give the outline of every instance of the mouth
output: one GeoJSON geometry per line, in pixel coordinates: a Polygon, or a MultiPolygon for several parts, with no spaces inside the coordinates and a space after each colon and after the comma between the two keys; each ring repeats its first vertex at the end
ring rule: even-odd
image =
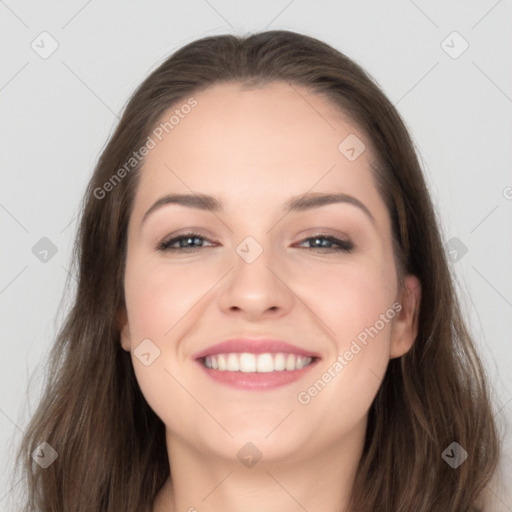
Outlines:
{"type": "Polygon", "coordinates": [[[312,364],[317,358],[290,353],[262,353],[258,354],[250,353],[227,353],[223,354],[210,355],[200,358],[200,362],[207,368],[219,371],[253,373],[263,373],[299,370],[312,364]]]}
{"type": "Polygon", "coordinates": [[[200,366],[200,368],[212,379],[221,384],[239,389],[252,390],[263,390],[272,389],[289,384],[300,379],[321,359],[320,355],[278,340],[232,339],[210,347],[192,356],[200,366]]]}

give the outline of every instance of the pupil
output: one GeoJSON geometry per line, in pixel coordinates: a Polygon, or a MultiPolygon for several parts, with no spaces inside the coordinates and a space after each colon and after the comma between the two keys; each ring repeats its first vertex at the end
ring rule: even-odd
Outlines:
{"type": "Polygon", "coordinates": [[[317,238],[313,240],[317,241],[316,242],[320,241],[320,243],[319,244],[315,244],[321,246],[325,246],[324,243],[330,243],[330,241],[326,239],[321,238],[317,238]]]}
{"type": "Polygon", "coordinates": [[[196,237],[189,237],[183,240],[187,244],[192,243],[190,244],[194,245],[192,241],[195,241],[200,240],[196,237]]]}

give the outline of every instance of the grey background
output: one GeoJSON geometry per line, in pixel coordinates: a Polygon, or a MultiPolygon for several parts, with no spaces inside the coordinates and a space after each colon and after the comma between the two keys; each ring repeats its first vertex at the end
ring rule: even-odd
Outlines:
{"type": "MultiPolygon", "coordinates": [[[[0,97],[2,108],[0,215],[1,237],[0,270],[1,344],[0,373],[0,452],[1,456],[0,509],[5,510],[17,490],[10,473],[14,448],[37,402],[44,373],[43,363],[70,300],[62,296],[70,265],[70,252],[77,224],[78,205],[96,161],[130,93],[150,71],[177,48],[197,38],[212,34],[253,32],[268,29],[292,29],[324,40],[360,63],[375,78],[403,116],[415,140],[438,212],[445,241],[458,248],[454,266],[464,309],[492,381],[498,418],[505,438],[504,472],[512,474],[512,345],[510,333],[512,326],[512,143],[512,59],[511,0],[351,2],[260,1],[238,2],[225,0],[101,2],[88,1],[48,2],[0,0],[0,97]],[[51,240],[58,252],[43,263],[32,251],[43,236],[51,240]],[[51,40],[41,32],[46,31],[58,42],[58,49],[45,60],[30,45],[49,51],[51,40]],[[451,33],[456,30],[470,46],[459,57],[453,58],[463,47],[463,41],[451,33]]],[[[494,487],[500,509],[512,511],[511,489],[494,487]]]]}

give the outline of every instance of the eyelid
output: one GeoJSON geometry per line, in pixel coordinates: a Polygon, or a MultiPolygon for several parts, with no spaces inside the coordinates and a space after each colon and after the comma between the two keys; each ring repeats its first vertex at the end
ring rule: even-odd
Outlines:
{"type": "Polygon", "coordinates": [[[329,227],[324,227],[320,226],[322,227],[311,228],[302,231],[297,235],[293,238],[302,239],[317,236],[323,236],[332,237],[347,241],[351,238],[347,233],[335,228],[329,227]]]}
{"type": "Polygon", "coordinates": [[[155,238],[155,242],[158,244],[162,242],[168,241],[174,238],[187,235],[192,236],[200,236],[207,239],[211,240],[215,238],[213,234],[207,229],[194,226],[183,228],[169,233],[163,237],[155,238]]]}

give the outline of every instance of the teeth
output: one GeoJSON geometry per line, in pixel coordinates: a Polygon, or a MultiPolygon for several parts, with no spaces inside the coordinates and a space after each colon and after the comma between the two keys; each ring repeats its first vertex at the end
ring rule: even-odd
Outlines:
{"type": "Polygon", "coordinates": [[[226,357],[223,355],[219,355],[217,358],[217,369],[220,371],[225,371],[227,366],[227,364],[226,357]]]}
{"type": "Polygon", "coordinates": [[[258,356],[256,362],[257,367],[256,365],[257,372],[272,372],[274,369],[274,362],[271,354],[269,354],[265,353],[258,356]]]}
{"type": "Polygon", "coordinates": [[[240,364],[238,356],[235,354],[229,354],[227,360],[227,368],[225,368],[229,371],[239,371],[240,369],[240,364]]]}
{"type": "Polygon", "coordinates": [[[274,370],[276,371],[280,371],[285,370],[286,366],[285,355],[281,353],[277,353],[279,354],[275,354],[274,361],[274,370]]]}
{"type": "Polygon", "coordinates": [[[208,368],[214,369],[220,371],[239,371],[248,373],[252,373],[256,372],[261,373],[277,371],[290,371],[297,370],[309,365],[312,361],[312,357],[305,357],[294,354],[280,353],[273,354],[269,353],[256,354],[248,353],[229,353],[206,356],[204,360],[204,365],[208,368]]]}
{"type": "MultiPolygon", "coordinates": [[[[249,353],[242,353],[239,358],[240,370],[242,372],[256,372],[257,367],[256,364],[256,359],[257,361],[256,355],[249,353]]],[[[212,357],[215,358],[215,356],[212,357]]]]}

